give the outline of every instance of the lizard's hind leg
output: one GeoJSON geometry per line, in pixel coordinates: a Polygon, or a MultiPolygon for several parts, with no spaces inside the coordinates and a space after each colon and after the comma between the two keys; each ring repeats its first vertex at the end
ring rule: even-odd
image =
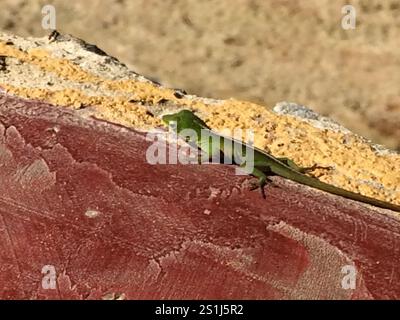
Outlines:
{"type": "Polygon", "coordinates": [[[276,158],[281,162],[285,164],[285,165],[298,172],[303,174],[307,173],[316,169],[325,169],[329,170],[333,168],[330,167],[326,167],[315,164],[313,166],[307,167],[302,167],[298,166],[295,162],[288,158],[276,158]]]}

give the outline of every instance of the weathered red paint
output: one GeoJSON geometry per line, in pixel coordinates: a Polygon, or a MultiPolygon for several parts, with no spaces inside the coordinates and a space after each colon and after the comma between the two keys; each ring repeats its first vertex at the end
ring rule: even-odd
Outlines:
{"type": "Polygon", "coordinates": [[[84,119],[75,111],[69,111],[39,102],[23,100],[0,94],[0,299],[25,298],[98,299],[110,293],[123,294],[128,299],[259,299],[322,298],[347,299],[370,298],[400,298],[400,274],[398,266],[400,255],[400,222],[376,209],[276,178],[277,187],[268,186],[266,200],[245,185],[249,177],[235,175],[233,167],[222,165],[151,165],[146,162],[145,152],[150,143],[145,140],[145,134],[94,119],[84,119]],[[341,287],[341,267],[354,264],[358,267],[356,290],[346,290],[341,287]],[[43,265],[53,265],[57,273],[57,289],[42,289],[43,265]]]}

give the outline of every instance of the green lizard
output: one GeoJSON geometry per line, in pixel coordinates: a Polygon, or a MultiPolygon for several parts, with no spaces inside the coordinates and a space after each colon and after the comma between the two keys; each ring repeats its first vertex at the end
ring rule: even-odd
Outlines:
{"type": "Polygon", "coordinates": [[[304,173],[317,167],[303,168],[299,167],[292,160],[285,158],[276,158],[260,149],[254,148],[240,141],[234,139],[219,135],[211,130],[204,121],[195,115],[192,111],[186,110],[182,110],[177,113],[164,115],[162,118],[163,122],[169,125],[173,122],[176,127],[173,129],[188,142],[194,144],[204,152],[208,158],[212,158],[216,156],[222,156],[240,167],[246,167],[246,159],[248,159],[248,150],[250,149],[253,153],[252,158],[253,164],[250,174],[259,179],[257,187],[260,187],[263,196],[265,199],[264,188],[269,175],[278,175],[296,182],[347,198],[380,207],[400,212],[400,206],[365,196],[336,187],[304,174],[304,173]],[[210,138],[216,138],[218,139],[210,141],[210,138]],[[217,140],[217,144],[211,142],[217,140]]]}

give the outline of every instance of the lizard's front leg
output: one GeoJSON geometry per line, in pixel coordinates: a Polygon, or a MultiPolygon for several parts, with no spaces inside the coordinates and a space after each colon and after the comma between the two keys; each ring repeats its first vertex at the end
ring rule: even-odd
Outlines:
{"type": "Polygon", "coordinates": [[[271,183],[272,182],[264,172],[256,168],[253,168],[253,170],[251,173],[251,174],[259,179],[257,183],[253,183],[253,184],[250,189],[253,190],[259,188],[260,188],[261,194],[264,199],[266,198],[265,192],[264,188],[267,182],[271,183]]]}

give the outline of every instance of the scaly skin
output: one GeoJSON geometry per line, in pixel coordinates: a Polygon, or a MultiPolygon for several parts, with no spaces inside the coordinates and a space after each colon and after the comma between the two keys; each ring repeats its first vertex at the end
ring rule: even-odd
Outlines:
{"type": "Polygon", "coordinates": [[[358,194],[323,182],[317,179],[303,173],[314,168],[302,168],[297,166],[290,159],[284,158],[276,158],[260,150],[233,139],[219,135],[211,131],[204,121],[195,115],[192,111],[182,109],[179,113],[165,115],[161,118],[167,125],[175,121],[177,134],[184,137],[186,141],[194,143],[210,158],[218,156],[223,157],[231,163],[244,167],[246,166],[246,150],[254,153],[254,165],[249,173],[259,179],[259,186],[265,198],[264,187],[269,175],[277,175],[308,186],[353,200],[358,201],[379,207],[400,212],[400,206],[358,194]],[[193,134],[188,134],[188,130],[191,130],[193,134]],[[211,141],[216,141],[216,143],[211,143],[211,141]]]}

